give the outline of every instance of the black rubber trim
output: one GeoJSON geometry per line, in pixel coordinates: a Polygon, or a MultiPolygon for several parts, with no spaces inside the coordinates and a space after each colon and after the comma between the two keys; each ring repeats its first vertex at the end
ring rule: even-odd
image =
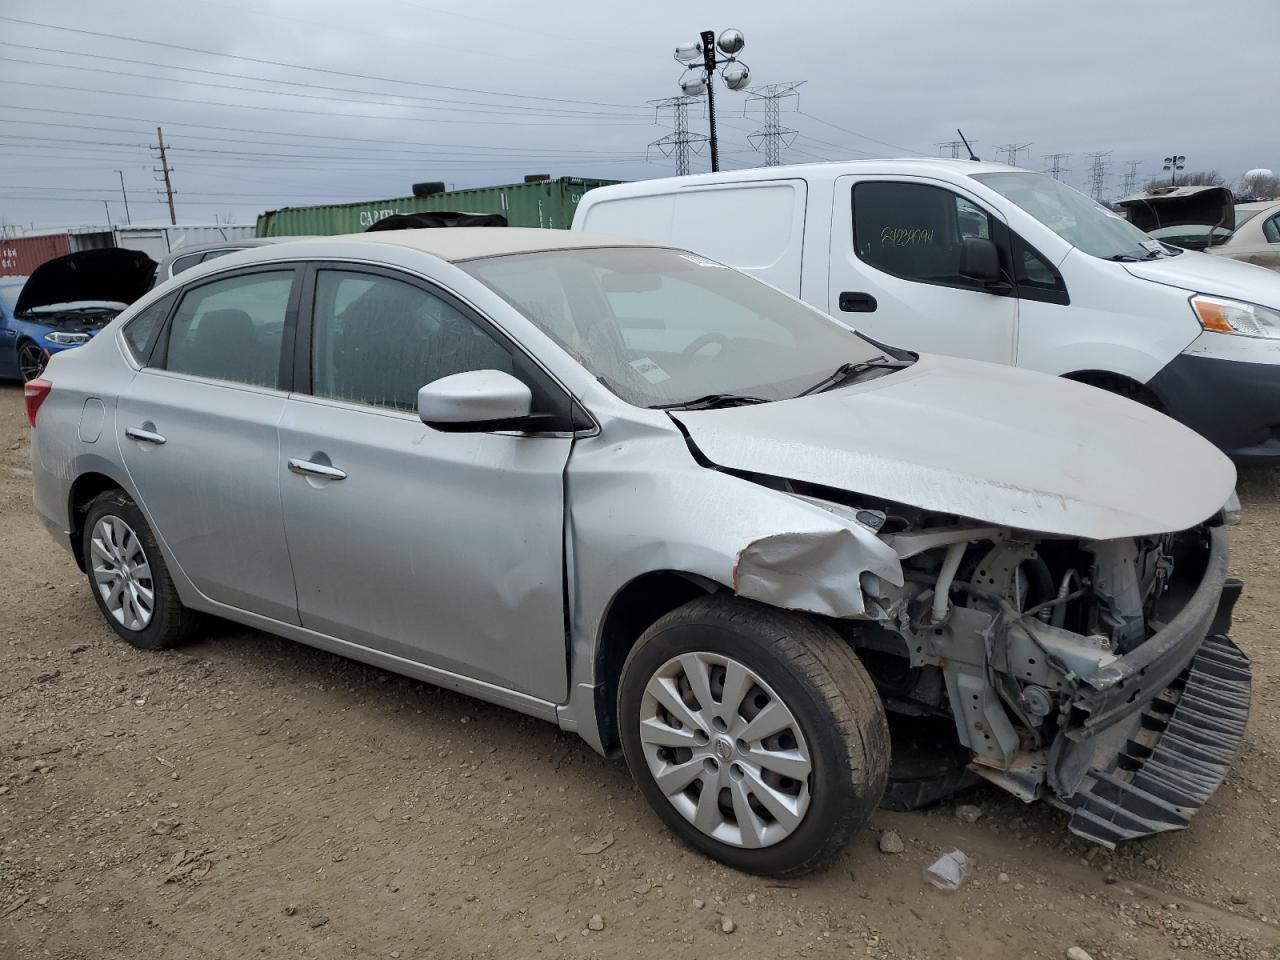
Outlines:
{"type": "Polygon", "coordinates": [[[1207,637],[1194,659],[1169,688],[1147,705],[1122,749],[1104,766],[1090,768],[1079,790],[1064,803],[1074,811],[1068,827],[1075,834],[1113,849],[1117,842],[1186,827],[1225,779],[1245,731],[1251,702],[1251,667],[1248,659],[1226,635],[1207,637]]]}
{"type": "Polygon", "coordinates": [[[1280,464],[1280,364],[1255,363],[1184,354],[1179,354],[1146,384],[1159,400],[1165,413],[1204,436],[1230,457],[1240,462],[1259,465],[1280,464]]]}

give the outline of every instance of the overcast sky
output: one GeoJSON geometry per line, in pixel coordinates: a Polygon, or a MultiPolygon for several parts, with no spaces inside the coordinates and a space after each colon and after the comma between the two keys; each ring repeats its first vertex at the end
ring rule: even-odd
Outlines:
{"type": "MultiPolygon", "coordinates": [[[[1090,151],[1111,151],[1107,195],[1118,193],[1128,161],[1141,160],[1140,177],[1156,176],[1164,155],[1186,154],[1188,169],[1215,168],[1232,181],[1250,167],[1280,168],[1280,130],[1274,117],[1280,0],[1073,0],[1069,3],[998,0],[847,0],[675,2],[378,0],[6,0],[0,7],[0,222],[57,226],[100,223],[125,217],[116,170],[122,170],[135,223],[168,220],[152,173],[156,124],[170,145],[180,222],[251,221],[260,211],[288,205],[404,196],[414,181],[442,180],[456,187],[518,182],[527,173],[632,179],[672,175],[674,163],[647,145],[665,133],[647,102],[677,93],[680,71],[671,50],[704,28],[740,27],[748,41],[742,56],[757,84],[806,80],[781,120],[799,133],[784,162],[936,153],[959,125],[985,160],[998,144],[1032,142],[1020,165],[1044,170],[1048,153],[1069,152],[1067,182],[1086,188],[1090,151]]],[[[744,111],[745,97],[718,89],[723,168],[762,163],[747,139],[763,118],[744,111]]],[[[692,132],[706,132],[701,106],[691,113],[692,132]]],[[[709,168],[706,150],[692,160],[694,172],[709,168]]]]}

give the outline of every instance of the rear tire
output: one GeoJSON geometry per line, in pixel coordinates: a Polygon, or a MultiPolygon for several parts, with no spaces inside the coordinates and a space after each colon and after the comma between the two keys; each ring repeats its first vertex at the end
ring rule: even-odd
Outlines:
{"type": "Polygon", "coordinates": [[[623,665],[618,705],[621,740],[631,773],[657,815],[689,845],[735,869],[768,876],[793,876],[828,865],[868,820],[884,794],[890,759],[890,740],[883,703],[859,660],[835,631],[817,619],[738,598],[719,595],[697,598],[663,617],[644,632],[623,665]]]}
{"type": "Polygon", "coordinates": [[[140,649],[157,650],[173,647],[188,638],[199,622],[199,614],[185,607],[179,598],[158,545],[142,513],[133,500],[121,490],[103,492],[89,504],[82,531],[82,552],[92,595],[108,624],[118,636],[140,649]]]}

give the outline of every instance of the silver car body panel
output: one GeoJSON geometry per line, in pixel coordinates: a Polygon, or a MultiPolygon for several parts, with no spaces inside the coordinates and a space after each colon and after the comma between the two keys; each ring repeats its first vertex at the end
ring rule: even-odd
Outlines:
{"type": "Polygon", "coordinates": [[[716,465],[819,484],[982,521],[1042,533],[1096,540],[1187,529],[1219,509],[1232,493],[1236,475],[1230,461],[1189,429],[1130,400],[1014,368],[924,355],[915,365],[894,375],[808,397],[774,403],[675,414],[702,453],[716,465]]]}

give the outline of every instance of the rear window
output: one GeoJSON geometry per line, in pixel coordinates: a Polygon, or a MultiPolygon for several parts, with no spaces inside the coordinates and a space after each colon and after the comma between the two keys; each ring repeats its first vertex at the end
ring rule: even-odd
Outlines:
{"type": "Polygon", "coordinates": [[[123,332],[129,348],[137,362],[145,366],[149,360],[156,334],[164,322],[177,295],[172,293],[145,308],[126,324],[123,332]]]}

